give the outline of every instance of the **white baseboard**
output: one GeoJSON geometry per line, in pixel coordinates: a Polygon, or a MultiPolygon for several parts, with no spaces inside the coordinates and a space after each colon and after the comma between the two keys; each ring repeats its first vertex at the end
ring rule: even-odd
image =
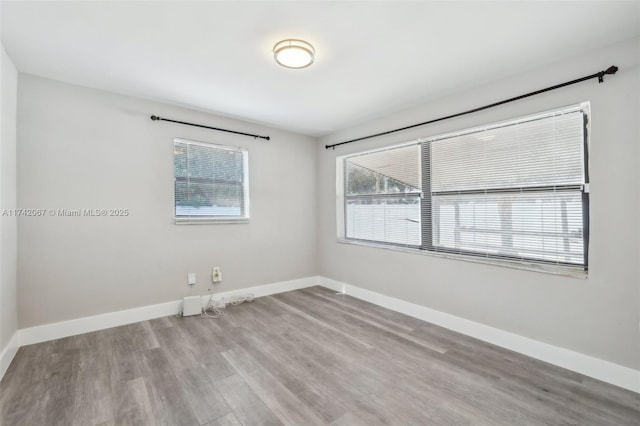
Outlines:
{"type": "Polygon", "coordinates": [[[466,319],[378,293],[324,277],[317,277],[317,283],[322,286],[369,302],[452,330],[560,367],[636,392],[640,393],[640,371],[636,370],[570,350],[525,337],[466,319]]]}
{"type": "Polygon", "coordinates": [[[102,314],[36,326],[19,330],[21,345],[28,345],[85,333],[147,320],[176,314],[178,314],[182,301],[172,301],[165,303],[150,305],[119,311],[102,314]]]}
{"type": "MultiPolygon", "coordinates": [[[[104,329],[176,314],[180,311],[182,301],[178,300],[159,304],[144,306],[130,309],[37,326],[18,330],[20,345],[27,345],[104,329]]],[[[316,284],[316,277],[306,277],[308,278],[297,279],[224,292],[214,293],[214,298],[229,297],[250,293],[258,297],[308,287],[316,284]]],[[[203,302],[208,301],[209,295],[203,295],[203,302]]]]}
{"type": "Polygon", "coordinates": [[[6,346],[0,354],[0,380],[1,380],[12,361],[16,354],[20,346],[19,337],[19,333],[20,332],[16,331],[11,338],[6,346]]]}

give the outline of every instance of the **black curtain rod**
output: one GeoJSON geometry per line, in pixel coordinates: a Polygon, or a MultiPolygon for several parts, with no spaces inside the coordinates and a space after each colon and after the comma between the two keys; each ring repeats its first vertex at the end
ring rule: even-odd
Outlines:
{"type": "Polygon", "coordinates": [[[164,118],[154,115],[149,118],[154,121],[164,121],[176,123],[186,125],[208,129],[213,130],[230,133],[257,138],[265,139],[266,140],[270,140],[270,136],[264,136],[225,129],[208,126],[192,123],[175,120],[164,118]]]}
{"type": "Polygon", "coordinates": [[[595,78],[598,78],[599,83],[604,82],[604,75],[614,75],[618,70],[618,66],[611,66],[607,69],[597,73],[556,85],[518,96],[473,109],[435,119],[416,124],[403,127],[350,140],[330,145],[325,145],[325,149],[334,148],[338,146],[355,142],[376,137],[394,133],[433,123],[473,113],[515,101],[539,94],[571,85],[595,78]]]}

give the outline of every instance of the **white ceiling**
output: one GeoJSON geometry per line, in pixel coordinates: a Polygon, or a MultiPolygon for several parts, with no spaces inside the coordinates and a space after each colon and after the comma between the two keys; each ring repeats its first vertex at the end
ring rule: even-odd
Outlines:
{"type": "Polygon", "coordinates": [[[321,135],[472,86],[492,81],[639,35],[638,2],[189,2],[2,2],[2,43],[20,71],[76,84],[172,103],[267,124],[311,135],[321,135]],[[275,65],[271,50],[277,40],[294,37],[312,42],[317,52],[316,62],[308,69],[290,70],[275,65]]]}

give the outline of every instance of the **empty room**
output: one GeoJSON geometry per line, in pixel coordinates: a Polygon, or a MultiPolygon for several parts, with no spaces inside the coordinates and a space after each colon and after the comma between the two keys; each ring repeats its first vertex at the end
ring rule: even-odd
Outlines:
{"type": "Polygon", "coordinates": [[[0,1],[1,66],[0,151],[0,426],[175,425],[335,425],[640,426],[640,1],[447,1],[0,1]]]}

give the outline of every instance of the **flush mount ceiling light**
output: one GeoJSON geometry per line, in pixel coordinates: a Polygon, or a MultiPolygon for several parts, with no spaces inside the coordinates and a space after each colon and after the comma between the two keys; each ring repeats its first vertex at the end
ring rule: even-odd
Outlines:
{"type": "Polygon", "coordinates": [[[285,39],[275,44],[273,51],[275,61],[280,65],[288,68],[297,69],[308,67],[314,62],[315,56],[315,50],[312,45],[305,41],[297,39],[285,39]]]}

